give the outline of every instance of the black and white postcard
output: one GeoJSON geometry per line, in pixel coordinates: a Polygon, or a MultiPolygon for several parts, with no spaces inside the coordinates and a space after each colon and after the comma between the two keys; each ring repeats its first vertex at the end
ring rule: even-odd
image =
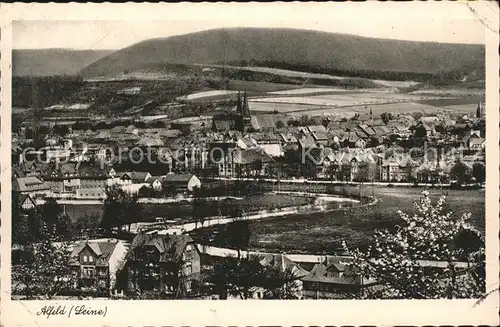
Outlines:
{"type": "Polygon", "coordinates": [[[499,184],[498,126],[498,3],[478,0],[474,2],[337,3],[2,4],[1,70],[2,322],[4,326],[123,326],[402,325],[498,324],[498,198],[499,184]]]}

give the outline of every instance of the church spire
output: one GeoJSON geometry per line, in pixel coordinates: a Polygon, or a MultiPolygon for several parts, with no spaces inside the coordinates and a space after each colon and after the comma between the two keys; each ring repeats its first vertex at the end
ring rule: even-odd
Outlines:
{"type": "Polygon", "coordinates": [[[247,94],[245,90],[244,92],[243,99],[243,111],[242,113],[243,117],[249,118],[250,116],[250,112],[248,104],[247,94]]]}
{"type": "Polygon", "coordinates": [[[241,115],[242,113],[243,108],[242,103],[241,95],[239,91],[238,90],[237,99],[237,113],[241,115]]]}

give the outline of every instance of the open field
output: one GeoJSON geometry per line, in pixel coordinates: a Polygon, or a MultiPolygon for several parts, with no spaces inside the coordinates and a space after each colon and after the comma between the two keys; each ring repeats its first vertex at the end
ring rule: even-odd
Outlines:
{"type": "MultiPolygon", "coordinates": [[[[336,76],[325,74],[304,72],[291,70],[274,68],[266,67],[258,67],[240,66],[236,66],[226,65],[225,68],[230,69],[248,71],[271,74],[276,75],[288,77],[310,78],[327,79],[345,79],[349,77],[336,76]]],[[[205,65],[205,66],[217,68],[221,68],[223,65],[205,65]]]]}
{"type": "MultiPolygon", "coordinates": [[[[224,66],[228,69],[257,72],[258,73],[264,73],[287,77],[302,78],[306,79],[311,78],[311,79],[336,80],[341,80],[350,79],[351,77],[342,76],[325,74],[306,72],[292,70],[264,67],[235,66],[224,66]]],[[[420,83],[411,81],[400,81],[365,79],[376,83],[382,86],[391,87],[409,87],[420,83]]],[[[208,65],[206,66],[221,68],[221,65],[208,65]]]]}
{"type": "MultiPolygon", "coordinates": [[[[370,109],[372,110],[374,117],[380,116],[381,113],[385,112],[389,112],[393,114],[409,114],[415,112],[421,112],[427,115],[435,114],[439,112],[443,112],[444,110],[437,107],[418,103],[414,102],[401,102],[397,103],[375,104],[352,106],[346,107],[342,108],[342,107],[325,110],[314,110],[306,112],[308,115],[313,115],[332,114],[330,115],[338,114],[338,112],[349,112],[353,115],[355,113],[368,113],[370,109]]],[[[295,113],[301,115],[305,113],[295,113]]]]}
{"type": "Polygon", "coordinates": [[[63,206],[65,211],[73,222],[75,222],[85,216],[97,215],[100,217],[102,216],[103,204],[65,204],[63,206]]]}
{"type": "Polygon", "coordinates": [[[183,96],[177,98],[178,101],[187,101],[191,102],[208,101],[212,101],[232,99],[239,91],[225,90],[210,90],[212,91],[198,92],[194,93],[183,96]]]}
{"type": "Polygon", "coordinates": [[[410,92],[410,94],[432,95],[441,96],[484,96],[486,90],[479,88],[475,89],[471,88],[436,88],[432,89],[430,88],[421,89],[416,91],[410,92]]]}
{"type": "Polygon", "coordinates": [[[284,94],[279,94],[282,96],[251,98],[249,101],[251,111],[275,111],[300,115],[306,114],[311,115],[322,115],[326,114],[330,115],[351,116],[357,113],[367,113],[370,107],[377,116],[384,112],[390,112],[395,114],[402,113],[410,113],[418,111],[423,113],[429,115],[450,110],[454,110],[454,106],[461,105],[456,109],[462,112],[469,112],[475,110],[475,105],[479,99],[478,97],[460,98],[454,98],[434,96],[417,95],[400,93],[378,92],[337,92],[332,89],[332,94],[310,95],[306,92],[313,92],[307,89],[299,89],[295,92],[300,92],[306,90],[302,96],[290,96],[294,91],[288,92],[287,96],[284,94]],[[470,104],[470,108],[462,106],[470,104]]]}
{"type": "Polygon", "coordinates": [[[459,105],[468,105],[477,106],[478,101],[480,101],[480,97],[469,97],[465,98],[449,98],[431,99],[427,99],[418,101],[419,103],[442,107],[449,107],[459,105]]]}
{"type": "Polygon", "coordinates": [[[314,95],[320,93],[337,93],[352,92],[352,90],[350,90],[342,88],[328,88],[320,87],[316,88],[312,87],[304,87],[302,88],[294,89],[278,91],[270,92],[268,92],[268,94],[279,95],[314,95]]]}
{"type": "MultiPolygon", "coordinates": [[[[306,215],[295,215],[279,219],[268,219],[250,222],[250,226],[252,233],[250,244],[252,248],[270,251],[287,251],[317,253],[331,253],[344,239],[349,248],[366,247],[371,241],[374,229],[392,228],[397,225],[399,218],[397,210],[411,213],[415,211],[413,203],[417,200],[423,188],[398,188],[376,187],[373,191],[380,201],[373,206],[345,208],[331,212],[306,215]]],[[[470,223],[484,232],[485,220],[485,209],[484,190],[468,190],[464,191],[431,189],[430,192],[432,200],[436,201],[442,193],[448,192],[446,208],[453,211],[455,217],[466,212],[472,212],[470,223]]],[[[368,192],[371,192],[371,187],[366,186],[368,192]]]]}

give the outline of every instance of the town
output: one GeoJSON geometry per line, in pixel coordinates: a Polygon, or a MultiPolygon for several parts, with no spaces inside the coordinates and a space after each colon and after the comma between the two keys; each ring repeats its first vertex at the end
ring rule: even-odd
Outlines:
{"type": "Polygon", "coordinates": [[[342,78],[319,73],[294,71],[302,66],[281,64],[279,68],[257,67],[250,62],[211,64],[165,64],[159,74],[153,64],[137,71],[122,70],[114,76],[91,71],[99,68],[100,60],[81,71],[81,76],[14,76],[12,120],[12,298],[17,299],[271,299],[462,298],[477,297],[484,289],[484,268],[486,107],[483,84],[477,72],[456,77],[457,73],[377,73],[345,70],[342,78]]]}

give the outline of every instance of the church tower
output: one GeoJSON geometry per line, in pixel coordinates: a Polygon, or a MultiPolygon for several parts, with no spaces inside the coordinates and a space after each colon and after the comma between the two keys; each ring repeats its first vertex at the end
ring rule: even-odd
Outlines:
{"type": "Polygon", "coordinates": [[[484,104],[480,101],[479,100],[476,112],[476,118],[484,118],[485,116],[484,104]]]}
{"type": "Polygon", "coordinates": [[[248,103],[247,94],[245,90],[244,95],[242,109],[242,114],[244,119],[250,119],[250,117],[251,117],[248,103]]]}

